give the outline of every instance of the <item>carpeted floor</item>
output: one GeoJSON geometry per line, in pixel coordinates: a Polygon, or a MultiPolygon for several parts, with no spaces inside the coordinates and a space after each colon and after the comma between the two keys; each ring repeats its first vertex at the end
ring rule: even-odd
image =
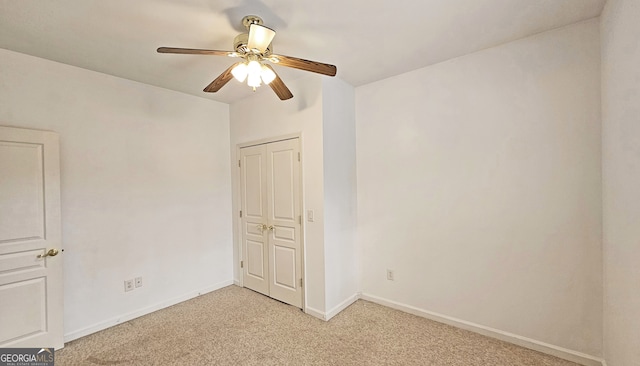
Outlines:
{"type": "Polygon", "coordinates": [[[55,354],[57,366],[70,365],[488,365],[496,366],[505,365],[572,365],[576,364],[480,335],[365,301],[359,300],[328,322],[324,322],[302,312],[298,309],[237,286],[230,286],[71,342],[55,354]]]}

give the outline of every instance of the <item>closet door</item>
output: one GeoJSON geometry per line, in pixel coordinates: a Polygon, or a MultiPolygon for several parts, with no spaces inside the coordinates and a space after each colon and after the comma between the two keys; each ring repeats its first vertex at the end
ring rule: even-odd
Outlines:
{"type": "Polygon", "coordinates": [[[242,218],[243,283],[246,287],[297,307],[302,308],[302,268],[300,160],[298,138],[253,146],[240,149],[242,218]]]}
{"type": "Polygon", "coordinates": [[[267,200],[268,238],[270,279],[270,296],[274,298],[297,307],[302,308],[302,265],[300,229],[300,172],[298,139],[271,143],[266,146],[267,158],[267,200]]]}
{"type": "Polygon", "coordinates": [[[264,145],[241,148],[241,196],[242,214],[241,223],[242,227],[243,273],[243,286],[269,296],[267,232],[267,178],[266,149],[264,145]]]}

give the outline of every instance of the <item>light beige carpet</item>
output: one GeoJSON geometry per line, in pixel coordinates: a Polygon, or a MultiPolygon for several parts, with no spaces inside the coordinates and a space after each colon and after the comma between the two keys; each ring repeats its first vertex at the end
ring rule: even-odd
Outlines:
{"type": "Polygon", "coordinates": [[[576,364],[490,338],[425,319],[362,300],[355,303],[327,323],[305,314],[297,309],[243,288],[230,286],[222,289],[99,332],[66,344],[65,348],[56,352],[56,365],[331,365],[492,365],[572,365],[576,364]]]}

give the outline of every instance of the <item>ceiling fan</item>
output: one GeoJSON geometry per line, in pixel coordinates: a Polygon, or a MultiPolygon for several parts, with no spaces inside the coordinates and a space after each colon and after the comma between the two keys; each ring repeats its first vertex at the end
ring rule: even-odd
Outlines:
{"type": "Polygon", "coordinates": [[[233,78],[243,83],[246,78],[248,86],[252,87],[254,91],[263,83],[269,85],[278,97],[282,100],[291,99],[293,95],[271,66],[264,61],[268,61],[274,64],[335,77],[337,70],[336,66],[328,64],[282,55],[273,54],[272,41],[276,32],[268,27],[263,26],[263,21],[259,16],[249,15],[242,18],[242,23],[247,29],[248,33],[239,34],[234,40],[234,51],[161,47],[157,49],[157,53],[192,54],[226,56],[243,59],[228,68],[206,87],[202,91],[207,92],[217,92],[233,78]]]}

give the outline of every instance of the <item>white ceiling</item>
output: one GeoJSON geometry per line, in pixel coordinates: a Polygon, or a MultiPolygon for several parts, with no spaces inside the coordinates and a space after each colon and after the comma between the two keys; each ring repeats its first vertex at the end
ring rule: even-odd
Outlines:
{"type": "MultiPolygon", "coordinates": [[[[338,70],[337,76],[354,86],[358,86],[516,39],[598,16],[606,0],[424,0],[402,1],[376,0],[326,0],[322,1],[262,0],[0,0],[0,47],[108,74],[227,103],[246,97],[252,93],[248,86],[232,81],[216,94],[205,93],[201,90],[235,61],[229,58],[212,56],[156,54],[158,46],[231,50],[233,38],[245,29],[239,24],[242,17],[249,14],[260,15],[267,26],[278,31],[273,44],[275,53],[334,64],[338,70]]],[[[275,66],[284,82],[303,76],[307,72],[275,66]]],[[[263,86],[258,92],[272,92],[263,86]]]]}

